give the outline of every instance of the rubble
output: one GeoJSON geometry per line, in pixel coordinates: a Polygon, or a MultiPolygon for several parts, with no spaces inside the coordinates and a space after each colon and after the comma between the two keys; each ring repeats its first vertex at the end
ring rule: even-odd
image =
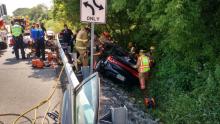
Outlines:
{"type": "MultiPolygon", "coordinates": [[[[100,106],[99,117],[102,117],[111,107],[115,107],[115,108],[119,107],[123,107],[125,105],[128,110],[128,124],[157,124],[157,121],[154,121],[154,120],[149,114],[144,112],[143,110],[139,108],[139,106],[136,101],[135,98],[131,97],[131,99],[126,92],[121,88],[117,86],[117,85],[106,79],[101,79],[101,85],[100,102],[100,106]]],[[[101,122],[100,124],[102,124],[101,122]]]]}

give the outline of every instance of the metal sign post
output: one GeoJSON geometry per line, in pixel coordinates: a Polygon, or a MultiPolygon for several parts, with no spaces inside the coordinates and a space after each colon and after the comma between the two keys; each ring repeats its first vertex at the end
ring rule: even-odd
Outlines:
{"type": "Polygon", "coordinates": [[[91,48],[90,61],[90,76],[93,72],[93,62],[94,56],[93,58],[94,48],[93,50],[94,42],[94,23],[91,23],[91,48]]]}
{"type": "Polygon", "coordinates": [[[91,23],[91,47],[90,64],[90,74],[94,73],[93,72],[93,53],[94,53],[93,49],[94,43],[94,23],[100,23],[105,24],[106,22],[106,16],[107,0],[80,0],[80,18],[81,22],[87,22],[91,23]]]}

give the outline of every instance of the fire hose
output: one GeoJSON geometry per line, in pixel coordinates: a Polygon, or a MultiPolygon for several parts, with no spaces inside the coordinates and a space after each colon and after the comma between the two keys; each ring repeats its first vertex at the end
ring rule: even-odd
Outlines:
{"type": "MultiPolygon", "coordinates": [[[[48,107],[44,115],[41,123],[44,124],[45,120],[49,121],[47,120],[49,119],[46,119],[47,114],[51,107],[51,103],[50,101],[54,94],[56,90],[60,79],[64,69],[64,65],[61,70],[57,79],[56,78],[56,82],[53,90],[47,99],[43,100],[38,104],[37,105],[32,107],[26,111],[21,114],[11,113],[4,114],[0,114],[0,116],[20,116],[16,118],[13,122],[13,124],[16,124],[19,119],[24,118],[29,122],[32,122],[30,123],[35,124],[36,120],[38,119],[37,115],[37,111],[39,108],[40,107],[45,104],[48,103],[48,107]],[[35,112],[35,116],[33,121],[29,118],[26,116],[25,115],[34,110],[35,112]]],[[[60,116],[60,115],[61,114],[57,115],[60,116]]]]}
{"type": "Polygon", "coordinates": [[[36,124],[35,123],[37,119],[37,112],[38,108],[47,103],[47,102],[49,103],[47,111],[45,113],[44,117],[42,121],[42,124],[44,124],[45,119],[48,112],[51,106],[51,105],[50,101],[55,92],[57,88],[56,88],[58,85],[58,83],[61,77],[62,73],[64,69],[64,66],[63,66],[56,81],[56,83],[53,90],[47,99],[43,100],[37,105],[32,107],[26,111],[22,114],[20,114],[20,116],[13,121],[13,124],[16,124],[18,120],[22,117],[23,117],[28,113],[34,110],[35,112],[35,117],[33,121],[32,122],[31,120],[32,124],[36,124]]]}

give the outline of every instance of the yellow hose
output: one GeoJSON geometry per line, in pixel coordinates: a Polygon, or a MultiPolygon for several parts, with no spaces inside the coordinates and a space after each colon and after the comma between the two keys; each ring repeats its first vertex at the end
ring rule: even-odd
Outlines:
{"type": "Polygon", "coordinates": [[[32,120],[32,124],[36,124],[35,123],[37,119],[37,109],[39,108],[35,108],[35,117],[33,121],[32,120]]]}
{"type": "Polygon", "coordinates": [[[51,102],[49,100],[48,104],[48,108],[47,111],[46,111],[43,119],[41,123],[44,124],[45,119],[49,110],[51,106],[51,102]]]}
{"type": "MultiPolygon", "coordinates": [[[[15,119],[17,120],[13,121],[13,124],[16,124],[19,119],[28,113],[35,109],[39,109],[38,108],[46,103],[51,99],[55,92],[57,88],[56,88],[58,85],[58,83],[61,77],[62,73],[64,69],[64,66],[63,66],[59,75],[56,81],[55,87],[53,91],[49,97],[47,99],[43,100],[37,105],[33,107],[26,111],[17,118],[15,119]]],[[[34,122],[35,124],[36,119],[35,117],[34,122]]],[[[36,115],[36,110],[35,113],[36,115]]]]}

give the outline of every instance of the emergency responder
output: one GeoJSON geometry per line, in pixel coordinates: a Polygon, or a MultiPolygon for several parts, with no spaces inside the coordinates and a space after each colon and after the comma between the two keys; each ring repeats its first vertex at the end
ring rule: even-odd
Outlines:
{"type": "Polygon", "coordinates": [[[64,28],[61,32],[63,35],[63,39],[64,43],[67,43],[68,47],[72,48],[71,49],[70,52],[73,52],[73,38],[74,36],[72,30],[68,28],[67,24],[64,24],[64,28]]]}
{"type": "Polygon", "coordinates": [[[46,34],[46,30],[47,31],[45,27],[44,28],[44,23],[40,23],[40,26],[44,33],[45,34],[46,34]]]}
{"type": "Polygon", "coordinates": [[[150,66],[151,68],[155,66],[155,64],[154,55],[153,55],[155,51],[155,47],[153,46],[151,46],[150,49],[150,51],[145,55],[149,57],[150,61],[150,66]]]}
{"type": "Polygon", "coordinates": [[[138,59],[137,63],[134,67],[134,68],[138,68],[139,76],[140,88],[142,91],[143,92],[145,105],[146,105],[146,101],[150,100],[147,98],[148,94],[148,82],[150,67],[150,61],[148,57],[144,54],[144,50],[140,50],[138,59]]]}
{"type": "Polygon", "coordinates": [[[33,23],[30,29],[30,36],[34,42],[36,42],[37,36],[37,31],[35,27],[36,25],[36,23],[33,23]]]}
{"type": "Polygon", "coordinates": [[[22,50],[21,51],[22,59],[25,59],[25,55],[24,46],[22,32],[23,32],[22,28],[19,24],[18,22],[14,22],[16,23],[12,26],[12,30],[11,32],[13,36],[13,38],[15,41],[14,50],[17,61],[19,58],[19,51],[18,49],[22,50]]]}
{"type": "Polygon", "coordinates": [[[41,28],[38,23],[37,25],[36,23],[35,28],[37,29],[35,29],[37,34],[36,43],[36,56],[40,58],[41,56],[42,58],[40,59],[45,60],[45,46],[44,39],[45,33],[41,28]]]}
{"type": "Polygon", "coordinates": [[[94,54],[93,55],[94,59],[93,57],[94,61],[94,65],[96,65],[99,59],[100,54],[101,56],[102,51],[102,47],[103,45],[100,41],[97,33],[95,33],[94,38],[94,54]]]}
{"type": "Polygon", "coordinates": [[[132,42],[129,42],[128,45],[128,47],[130,55],[132,55],[134,58],[136,54],[136,50],[135,45],[134,46],[132,42]]]}
{"type": "Polygon", "coordinates": [[[79,54],[79,57],[78,58],[80,62],[82,65],[83,66],[88,66],[88,56],[87,52],[88,40],[88,34],[86,28],[82,26],[80,31],[77,33],[76,37],[76,41],[75,48],[79,54]]]}
{"type": "Polygon", "coordinates": [[[103,32],[100,37],[99,39],[101,43],[102,41],[103,45],[105,43],[114,43],[111,41],[111,37],[109,33],[107,32],[103,32]]]}

